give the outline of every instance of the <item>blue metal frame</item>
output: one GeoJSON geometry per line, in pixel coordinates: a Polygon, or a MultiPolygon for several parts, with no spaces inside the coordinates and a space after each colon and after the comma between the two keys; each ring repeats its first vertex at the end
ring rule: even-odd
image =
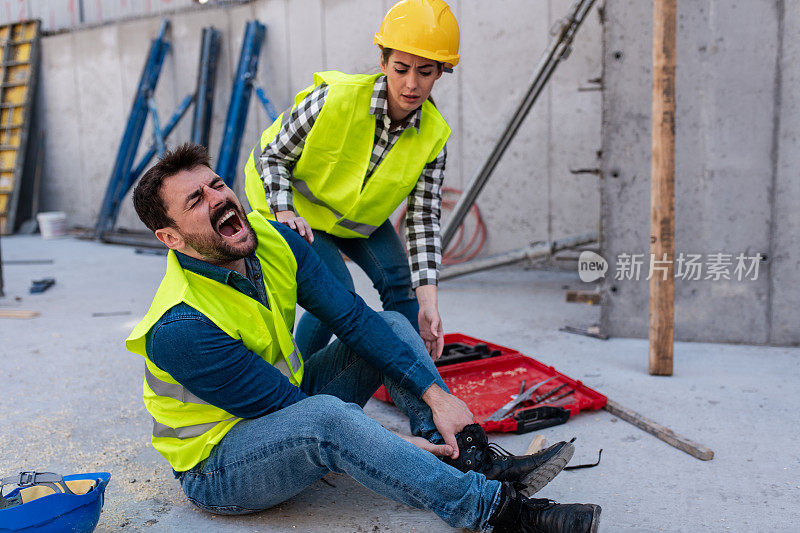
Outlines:
{"type": "Polygon", "coordinates": [[[249,21],[246,26],[245,34],[242,43],[239,61],[226,119],[224,132],[219,154],[216,172],[228,186],[232,187],[235,181],[239,152],[249,106],[252,83],[257,69],[260,51],[265,35],[266,29],[264,25],[257,21],[249,21]]]}
{"type": "Polygon", "coordinates": [[[157,38],[152,41],[147,60],[143,69],[129,117],[117,155],[111,177],[105,193],[100,214],[96,226],[96,236],[101,237],[103,232],[109,229],[114,225],[121,201],[127,191],[123,186],[127,182],[136,153],[138,149],[148,113],[148,100],[154,92],[166,54],[171,45],[165,40],[166,33],[170,25],[169,21],[165,19],[162,23],[157,38]]]}
{"type": "Polygon", "coordinates": [[[208,147],[213,107],[213,102],[218,58],[220,46],[220,32],[213,27],[203,28],[201,51],[199,63],[195,105],[191,130],[191,142],[208,147]]]}

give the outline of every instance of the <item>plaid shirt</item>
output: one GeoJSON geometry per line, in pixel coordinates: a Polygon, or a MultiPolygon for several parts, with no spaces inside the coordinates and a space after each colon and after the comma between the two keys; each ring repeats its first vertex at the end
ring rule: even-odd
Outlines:
{"type": "MultiPolygon", "coordinates": [[[[440,217],[441,205],[441,195],[446,159],[446,146],[439,155],[425,166],[415,187],[407,199],[406,226],[406,235],[413,288],[429,284],[437,284],[441,257],[440,217]]],[[[298,104],[275,138],[266,148],[260,157],[262,179],[270,208],[273,212],[294,210],[291,186],[291,172],[301,154],[306,139],[324,104],[328,88],[325,84],[317,87],[298,104]]],[[[382,76],[376,80],[370,104],[370,113],[376,116],[375,138],[366,178],[369,178],[405,129],[413,127],[419,130],[421,117],[421,107],[412,113],[399,125],[392,130],[388,106],[386,77],[382,76]]]]}

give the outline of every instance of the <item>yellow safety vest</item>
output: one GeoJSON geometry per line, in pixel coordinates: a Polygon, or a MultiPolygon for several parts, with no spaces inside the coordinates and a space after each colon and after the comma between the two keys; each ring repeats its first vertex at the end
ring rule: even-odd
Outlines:
{"type": "MultiPolygon", "coordinates": [[[[435,106],[429,101],[423,102],[419,132],[413,127],[405,129],[370,177],[365,181],[374,142],[376,117],[368,112],[375,81],[380,75],[349,75],[335,71],[314,73],[314,84],[298,94],[294,101],[294,107],[317,86],[325,82],[329,88],[323,107],[305,141],[302,153],[293,170],[291,178],[295,211],[306,219],[312,228],[345,238],[367,237],[384,222],[413,189],[426,165],[438,156],[450,134],[451,130],[435,106]]],[[[259,145],[251,153],[245,168],[245,192],[252,208],[271,218],[262,180],[260,156],[277,134],[290,112],[286,111],[262,134],[259,145]]]]}
{"type": "Polygon", "coordinates": [[[194,396],[171,376],[152,362],[146,352],[146,334],[171,307],[183,302],[202,313],[232,338],[241,340],[247,348],[281,371],[294,384],[300,386],[303,374],[303,361],[289,327],[294,324],[297,287],[296,280],[297,262],[287,242],[260,214],[253,212],[247,216],[258,237],[258,246],[255,252],[261,266],[270,309],[230,286],[183,269],[173,251],[168,254],[166,272],[148,312],[125,342],[127,350],[145,357],[145,378],[143,386],[143,400],[154,421],[152,444],[178,472],[188,470],[209,456],[213,448],[240,419],[194,396]]]}

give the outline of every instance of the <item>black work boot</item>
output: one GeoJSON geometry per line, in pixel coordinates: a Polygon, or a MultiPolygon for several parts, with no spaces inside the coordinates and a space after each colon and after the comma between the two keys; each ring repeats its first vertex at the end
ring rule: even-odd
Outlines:
{"type": "Polygon", "coordinates": [[[493,533],[597,533],[601,509],[599,505],[591,504],[559,504],[547,499],[527,499],[517,492],[518,484],[504,483],[501,489],[500,501],[488,523],[494,527],[493,533]]]}
{"type": "Polygon", "coordinates": [[[464,472],[472,470],[482,473],[490,480],[521,482],[526,486],[522,491],[523,496],[530,496],[537,492],[560,473],[572,457],[574,450],[573,444],[566,442],[559,442],[535,454],[520,456],[513,455],[494,443],[490,443],[482,427],[476,423],[465,427],[456,437],[459,448],[459,457],[454,460],[445,457],[445,462],[464,472]]]}

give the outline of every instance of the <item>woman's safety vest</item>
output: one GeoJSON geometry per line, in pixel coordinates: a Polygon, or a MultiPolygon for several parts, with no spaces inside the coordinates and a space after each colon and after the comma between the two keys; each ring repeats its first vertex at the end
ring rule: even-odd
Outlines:
{"type": "Polygon", "coordinates": [[[297,262],[289,246],[280,234],[258,213],[253,212],[247,217],[258,237],[258,246],[255,253],[260,262],[269,305],[269,309],[254,299],[229,286],[182,268],[174,252],[169,251],[166,272],[148,312],[125,342],[127,349],[145,357],[145,378],[143,386],[143,400],[154,421],[151,443],[169,462],[176,471],[188,470],[209,456],[212,449],[240,419],[194,396],[171,376],[152,362],[146,352],[146,335],[168,310],[182,301],[205,315],[230,337],[241,340],[247,348],[278,369],[295,385],[300,386],[303,374],[303,361],[289,327],[294,324],[297,286],[296,281],[297,262]]]}
{"type": "MultiPolygon", "coordinates": [[[[294,207],[298,214],[306,219],[311,227],[343,238],[367,237],[384,222],[414,188],[425,166],[439,155],[451,131],[444,119],[430,101],[423,102],[419,132],[413,127],[405,129],[370,177],[366,177],[375,139],[376,117],[369,112],[375,80],[381,75],[349,75],[334,71],[315,73],[314,84],[296,95],[293,108],[322,82],[328,85],[328,92],[323,106],[307,137],[301,154],[291,174],[294,207]]],[[[259,157],[274,138],[291,113],[287,110],[262,134],[260,143],[251,153],[245,168],[245,192],[252,208],[272,219],[262,180],[262,165],[259,157]]]]}

